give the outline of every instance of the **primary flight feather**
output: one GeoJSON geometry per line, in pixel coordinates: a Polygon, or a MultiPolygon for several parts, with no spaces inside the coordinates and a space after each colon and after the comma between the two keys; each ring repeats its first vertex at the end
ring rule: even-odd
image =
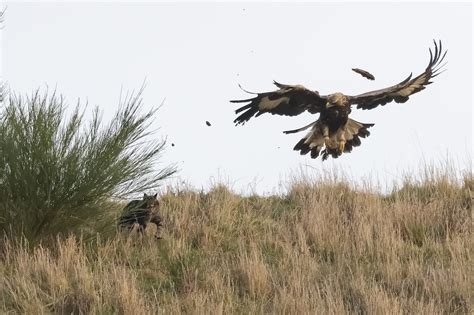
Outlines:
{"type": "Polygon", "coordinates": [[[382,106],[393,101],[397,103],[405,103],[411,95],[423,90],[428,85],[432,83],[430,80],[440,74],[440,70],[447,51],[443,53],[441,41],[434,41],[434,52],[430,49],[430,60],[424,72],[414,78],[410,75],[404,80],[393,86],[353,96],[348,95],[338,92],[328,95],[320,95],[318,91],[311,91],[300,85],[286,85],[273,81],[279,90],[263,93],[252,93],[254,97],[242,100],[232,100],[231,103],[248,103],[234,111],[239,115],[234,121],[235,125],[244,124],[253,117],[257,117],[265,113],[280,115],[295,116],[307,111],[314,114],[319,113],[319,119],[309,125],[295,130],[285,131],[286,134],[298,132],[311,128],[307,135],[298,142],[294,148],[302,154],[310,153],[312,158],[316,158],[321,155],[323,160],[331,156],[335,159],[345,152],[351,152],[353,147],[359,146],[361,142],[360,138],[364,138],[370,135],[368,129],[374,125],[358,122],[349,118],[351,111],[351,106],[355,105],[359,109],[372,109],[378,106],[382,106]]]}

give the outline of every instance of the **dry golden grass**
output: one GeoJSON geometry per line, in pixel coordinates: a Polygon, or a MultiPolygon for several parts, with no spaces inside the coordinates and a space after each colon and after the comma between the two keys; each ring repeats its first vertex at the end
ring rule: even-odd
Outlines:
{"type": "Polygon", "coordinates": [[[462,184],[445,175],[405,183],[403,187],[388,195],[380,195],[368,189],[356,190],[344,181],[294,181],[286,195],[266,197],[236,195],[220,184],[206,194],[186,189],[172,189],[162,197],[162,214],[165,220],[162,240],[157,241],[150,235],[142,239],[120,236],[88,243],[74,237],[58,240],[54,246],[33,248],[5,239],[3,243],[0,262],[2,276],[0,280],[0,313],[20,314],[154,314],[158,313],[219,314],[237,313],[246,314],[468,314],[473,312],[472,213],[472,177],[470,170],[462,184]]]}

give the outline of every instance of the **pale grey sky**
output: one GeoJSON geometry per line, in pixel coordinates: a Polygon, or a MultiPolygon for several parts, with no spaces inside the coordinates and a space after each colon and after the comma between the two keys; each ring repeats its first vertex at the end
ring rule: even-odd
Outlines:
{"type": "Polygon", "coordinates": [[[74,105],[79,97],[103,109],[106,117],[116,110],[121,86],[125,90],[138,89],[146,77],[147,84],[143,100],[150,106],[159,104],[165,99],[154,126],[161,129],[156,134],[168,138],[168,146],[163,162],[178,162],[180,171],[178,176],[197,187],[206,187],[218,177],[231,182],[236,190],[252,188],[259,192],[268,192],[278,188],[280,181],[300,168],[313,175],[337,168],[347,170],[357,182],[371,176],[389,182],[400,178],[402,170],[417,169],[423,161],[441,162],[448,156],[465,167],[472,153],[472,4],[430,3],[363,3],[175,3],[59,3],[9,3],[2,35],[2,76],[14,92],[28,93],[39,87],[49,86],[66,96],[69,104],[74,105]],[[314,121],[317,117],[306,113],[294,118],[264,115],[250,121],[245,126],[233,127],[234,111],[237,107],[228,100],[249,97],[237,87],[239,83],[248,90],[258,92],[273,90],[272,80],[290,84],[300,84],[324,94],[340,91],[353,95],[396,84],[412,72],[416,75],[423,71],[429,60],[428,48],[433,47],[432,39],[440,39],[448,50],[446,72],[435,78],[434,83],[402,104],[393,103],[369,111],[353,110],[351,117],[364,123],[375,123],[370,137],[363,139],[361,146],[337,159],[323,162],[300,155],[291,149],[305,133],[285,135],[281,131],[297,128],[314,121]],[[369,81],[352,72],[352,67],[360,67],[374,74],[377,80],[369,81]],[[206,119],[212,123],[211,128],[205,125],[206,119]]]}

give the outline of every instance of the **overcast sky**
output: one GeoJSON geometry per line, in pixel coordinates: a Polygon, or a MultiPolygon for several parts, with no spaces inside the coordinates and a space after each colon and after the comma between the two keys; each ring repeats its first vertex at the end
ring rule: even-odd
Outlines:
{"type": "Polygon", "coordinates": [[[278,190],[279,184],[301,167],[309,174],[317,175],[336,168],[344,169],[359,183],[370,177],[389,182],[400,179],[402,171],[415,170],[425,161],[441,162],[448,157],[465,167],[472,156],[472,4],[428,3],[357,4],[305,3],[234,3],[176,4],[154,3],[139,4],[131,3],[58,3],[9,3],[2,34],[2,76],[13,91],[24,93],[48,86],[63,94],[72,107],[79,98],[103,109],[106,119],[116,110],[120,91],[138,89],[146,78],[145,105],[154,107],[165,100],[155,122],[156,136],[169,139],[163,162],[177,162],[180,170],[178,177],[199,188],[219,179],[230,182],[237,191],[252,189],[260,193],[278,190]],[[424,70],[429,60],[428,48],[433,47],[432,39],[440,39],[448,50],[446,72],[435,78],[434,83],[402,104],[393,103],[369,111],[353,110],[351,117],[364,123],[375,123],[369,138],[363,139],[361,146],[335,160],[314,160],[291,149],[305,133],[285,135],[281,131],[297,128],[316,120],[317,116],[306,113],[296,117],[264,115],[250,121],[244,126],[233,126],[235,104],[228,103],[230,99],[249,98],[238,86],[239,82],[247,90],[261,92],[273,90],[272,80],[290,84],[300,84],[324,94],[340,91],[352,95],[397,84],[412,72],[416,75],[424,70]],[[354,67],[364,68],[375,75],[376,81],[368,81],[350,70],[354,67]]]}

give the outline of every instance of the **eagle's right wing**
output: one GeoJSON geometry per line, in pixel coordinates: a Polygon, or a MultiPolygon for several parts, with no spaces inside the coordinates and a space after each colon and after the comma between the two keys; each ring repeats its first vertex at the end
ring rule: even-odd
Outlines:
{"type": "Polygon", "coordinates": [[[369,92],[355,96],[349,96],[349,100],[352,105],[356,104],[358,109],[372,109],[380,105],[384,105],[393,101],[397,103],[403,103],[407,101],[411,95],[416,93],[426,88],[426,86],[432,83],[431,79],[442,73],[440,71],[443,66],[442,63],[446,55],[447,51],[443,53],[441,41],[439,41],[439,45],[435,42],[434,54],[430,48],[430,60],[424,72],[412,79],[412,74],[403,81],[393,86],[386,88],[369,92]]]}
{"type": "Polygon", "coordinates": [[[318,92],[309,90],[300,85],[285,85],[274,81],[274,83],[279,89],[273,92],[259,93],[250,93],[256,95],[255,97],[243,100],[232,100],[231,103],[243,103],[248,102],[248,104],[235,110],[236,114],[243,112],[233,121],[237,124],[243,124],[255,115],[257,117],[266,112],[273,114],[292,116],[298,115],[307,110],[311,113],[318,113],[325,107],[327,100],[327,96],[320,96],[318,92]]]}

